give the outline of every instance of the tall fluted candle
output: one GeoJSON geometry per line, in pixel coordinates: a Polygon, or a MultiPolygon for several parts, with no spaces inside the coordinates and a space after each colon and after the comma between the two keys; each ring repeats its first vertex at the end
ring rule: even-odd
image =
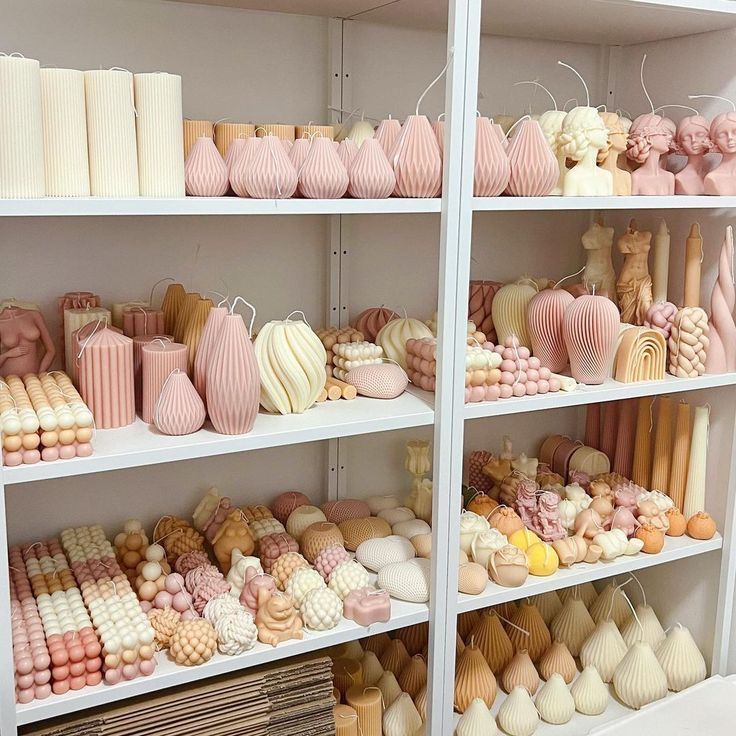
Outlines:
{"type": "Polygon", "coordinates": [[[86,308],[65,309],[63,318],[64,330],[65,370],[75,384],[77,383],[77,368],[79,360],[73,347],[73,333],[88,323],[100,321],[104,324],[111,324],[111,312],[103,307],[90,307],[86,308]]]}
{"type": "Polygon", "coordinates": [[[43,119],[43,134],[46,196],[90,196],[90,190],[84,76],[82,71],[71,69],[45,68],[40,70],[43,119]]]}
{"type": "Polygon", "coordinates": [[[184,153],[183,160],[185,160],[198,137],[207,137],[212,138],[214,135],[214,127],[213,123],[209,121],[184,119],[183,124],[183,143],[184,153]]]}
{"type": "Polygon", "coordinates": [[[174,336],[177,342],[181,342],[183,338],[186,329],[198,303],[201,298],[200,294],[196,292],[187,292],[177,315],[173,330],[174,336]]]}
{"type": "Polygon", "coordinates": [[[686,485],[683,514],[687,520],[697,512],[705,510],[705,488],[707,457],[707,450],[709,427],[709,416],[710,410],[708,406],[699,406],[695,408],[686,485]]]}
{"type": "Polygon", "coordinates": [[[653,454],[651,480],[648,488],[666,493],[669,487],[669,477],[673,443],[672,428],[672,400],[668,397],[661,397],[659,401],[659,408],[657,420],[653,454]]]}
{"type": "Polygon", "coordinates": [[[333,707],[333,714],[335,722],[336,736],[359,736],[358,725],[358,717],[355,709],[348,705],[338,704],[333,707]]]}
{"type": "Polygon", "coordinates": [[[192,377],[194,368],[194,363],[205,325],[210,311],[213,307],[213,301],[207,298],[201,298],[194,305],[183,333],[181,342],[187,346],[188,350],[188,374],[192,377]]]}
{"type": "Polygon", "coordinates": [[[637,415],[637,401],[633,399],[628,399],[620,402],[615,454],[612,469],[627,478],[631,477],[633,465],[633,460],[637,415]]]}
{"type": "Polygon", "coordinates": [[[92,196],[117,197],[138,197],[139,187],[133,83],[133,74],[124,70],[92,70],[84,72],[90,176],[90,188],[92,196]]]}
{"type": "Polygon", "coordinates": [[[653,239],[653,246],[654,250],[652,276],[653,288],[653,299],[655,303],[668,300],[668,280],[670,248],[670,233],[665,220],[661,220],[660,225],[653,239]]]}
{"type": "Polygon", "coordinates": [[[40,66],[38,60],[2,55],[0,62],[0,198],[26,198],[43,197],[45,193],[42,109],[41,100],[40,66]]]}
{"type": "Polygon", "coordinates": [[[377,687],[365,687],[361,685],[350,688],[346,694],[347,703],[356,711],[358,718],[358,731],[363,736],[382,736],[382,693],[377,687]]]}
{"type": "Polygon", "coordinates": [[[677,411],[668,492],[676,507],[683,511],[686,485],[688,473],[690,446],[690,405],[683,401],[678,404],[677,411]]]}
{"type": "Polygon", "coordinates": [[[649,483],[651,472],[651,442],[650,435],[652,427],[652,405],[654,400],[649,397],[639,398],[636,426],[636,432],[631,480],[638,485],[646,488],[649,483]]]}
{"type": "Polygon", "coordinates": [[[133,337],[133,362],[134,376],[135,398],[136,411],[140,414],[142,406],[142,350],[143,346],[149,344],[155,340],[159,339],[165,342],[173,342],[173,336],[164,334],[156,335],[141,335],[133,337]]]}
{"type": "Polygon", "coordinates": [[[600,442],[600,449],[611,461],[615,458],[616,440],[618,429],[619,406],[618,402],[609,402],[603,405],[603,418],[600,442]]]}
{"type": "Polygon", "coordinates": [[[167,333],[173,334],[180,309],[182,308],[186,297],[186,293],[182,284],[178,283],[171,283],[167,288],[161,306],[164,313],[165,327],[167,333]]]}
{"type": "Polygon", "coordinates": [[[228,313],[228,308],[219,306],[210,309],[197,349],[193,370],[193,383],[202,400],[206,402],[206,382],[211,353],[217,339],[225,318],[228,313]]]}
{"type": "Polygon", "coordinates": [[[79,369],[79,386],[82,397],[94,416],[96,427],[102,429],[122,427],[132,423],[135,418],[134,383],[133,378],[133,353],[132,340],[104,325],[83,341],[79,369]]]}
{"type": "Polygon", "coordinates": [[[142,346],[141,352],[142,362],[142,396],[141,417],[146,424],[153,422],[155,407],[164,384],[169,375],[176,369],[186,372],[187,368],[187,347],[179,343],[155,340],[142,346]]]}
{"type": "Polygon", "coordinates": [[[683,307],[700,307],[700,292],[701,266],[703,254],[703,241],[698,223],[694,223],[691,227],[686,243],[685,264],[684,298],[683,303],[683,307]]]}
{"type": "Polygon", "coordinates": [[[601,405],[597,403],[588,405],[586,413],[586,422],[584,440],[585,445],[597,449],[600,447],[600,433],[601,411],[601,405]]]}
{"type": "Polygon", "coordinates": [[[162,310],[155,309],[145,306],[135,305],[127,308],[123,311],[122,318],[122,323],[123,333],[130,338],[142,335],[157,335],[164,332],[164,314],[162,310]]]}
{"type": "Polygon", "coordinates": [[[134,74],[134,83],[139,182],[140,195],[146,197],[185,197],[184,176],[182,109],[182,84],[180,75],[156,72],[134,74]]]}

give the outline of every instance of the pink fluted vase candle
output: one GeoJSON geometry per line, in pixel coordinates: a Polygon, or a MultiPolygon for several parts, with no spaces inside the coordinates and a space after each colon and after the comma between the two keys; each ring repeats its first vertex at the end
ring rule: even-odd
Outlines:
{"type": "Polygon", "coordinates": [[[364,141],[353,161],[349,169],[349,181],[348,192],[353,198],[370,199],[380,199],[389,197],[397,184],[394,173],[379,141],[374,138],[364,141]]]}
{"type": "Polygon", "coordinates": [[[97,429],[108,429],[126,426],[135,420],[135,410],[133,368],[133,345],[131,339],[103,325],[83,341],[80,349],[81,353],[78,372],[80,392],[83,399],[93,414],[97,429]]]}
{"type": "MultiPolygon", "coordinates": [[[[303,197],[311,199],[334,199],[341,198],[347,190],[348,184],[348,173],[339,156],[335,151],[332,140],[322,137],[316,137],[312,141],[308,155],[300,170],[298,180],[298,189],[303,197]]],[[[342,141],[340,146],[346,143],[342,141]]]]}
{"type": "Polygon", "coordinates": [[[153,423],[155,407],[164,384],[171,373],[177,369],[187,372],[188,352],[186,345],[173,342],[160,341],[156,340],[142,347],[142,404],[141,417],[145,423],[153,423]]]}
{"type": "Polygon", "coordinates": [[[159,431],[167,435],[181,435],[190,434],[200,429],[204,422],[206,413],[203,402],[186,373],[176,368],[167,378],[161,391],[154,412],[154,424],[159,431]]]}
{"type": "Polygon", "coordinates": [[[619,412],[620,408],[619,402],[607,402],[603,407],[602,424],[599,450],[604,453],[612,463],[615,456],[616,444],[618,429],[619,412]]]}
{"type": "Polygon", "coordinates": [[[600,449],[601,417],[601,404],[589,404],[586,411],[586,421],[584,439],[584,444],[595,449],[600,449]]]}
{"type": "Polygon", "coordinates": [[[401,123],[397,120],[390,117],[381,121],[377,127],[374,136],[374,140],[378,141],[385,155],[388,156],[393,146],[401,131],[401,123]]]}
{"type": "Polygon", "coordinates": [[[571,374],[576,380],[584,384],[595,385],[603,383],[609,375],[611,365],[615,352],[619,326],[620,315],[614,303],[606,297],[593,295],[581,295],[566,310],[563,325],[563,332],[570,360],[571,374]]]}
{"type": "Polygon", "coordinates": [[[555,188],[559,175],[558,163],[546,139],[538,122],[533,120],[525,120],[521,122],[509,145],[507,153],[511,171],[507,192],[514,196],[546,196],[555,188]]]}
{"type": "MultiPolygon", "coordinates": [[[[351,138],[347,138],[339,143],[337,150],[337,154],[340,160],[347,171],[349,171],[351,165],[358,153],[359,148],[351,138]]],[[[373,139],[365,139],[368,140],[375,140],[373,139]]],[[[362,143],[360,147],[362,148],[362,143]]]]}
{"type": "Polygon", "coordinates": [[[245,198],[250,197],[246,185],[245,176],[251,165],[255,154],[261,145],[262,139],[256,137],[246,138],[242,148],[239,154],[233,163],[229,173],[229,182],[232,189],[237,196],[245,198]]]}
{"type": "Polygon", "coordinates": [[[566,310],[574,302],[574,297],[564,289],[543,289],[530,300],[527,310],[527,319],[533,355],[539,358],[541,365],[555,372],[560,372],[565,368],[568,362],[568,354],[563,333],[563,323],[566,310]]]}
{"type": "Polygon", "coordinates": [[[438,196],[441,190],[442,178],[442,159],[435,135],[426,116],[422,115],[409,115],[406,120],[397,139],[389,155],[389,161],[393,168],[396,178],[396,188],[394,194],[399,197],[414,198],[425,198],[438,196]]]}
{"type": "Polygon", "coordinates": [[[638,403],[636,399],[627,399],[620,402],[615,451],[612,470],[622,475],[626,478],[630,478],[633,470],[633,459],[637,417],[638,403]]]}
{"type": "Polygon", "coordinates": [[[507,187],[510,176],[510,166],[508,157],[494,131],[490,119],[482,117],[476,117],[476,138],[474,180],[474,195],[480,197],[494,197],[500,195],[507,187]]]}
{"type": "Polygon", "coordinates": [[[436,138],[440,153],[441,158],[444,159],[444,150],[445,128],[445,121],[439,119],[432,122],[431,126],[436,138]]]}
{"type": "Polygon", "coordinates": [[[186,193],[191,196],[216,197],[226,195],[229,184],[227,167],[212,138],[206,137],[199,137],[195,142],[187,157],[185,164],[185,183],[186,193]]]}
{"type": "Polygon", "coordinates": [[[293,196],[297,188],[297,173],[280,139],[272,135],[265,135],[261,140],[244,175],[244,181],[248,193],[252,198],[261,199],[287,199],[293,196]]]}
{"type": "MultiPolygon", "coordinates": [[[[309,153],[311,143],[311,139],[307,138],[300,138],[295,140],[291,150],[289,153],[289,158],[297,173],[297,178],[309,153]]],[[[302,196],[297,186],[297,190],[294,195],[296,197],[300,197],[302,196]]]]}
{"type": "Polygon", "coordinates": [[[207,372],[211,357],[211,353],[228,312],[228,308],[218,306],[210,309],[200,340],[195,358],[193,372],[194,386],[202,400],[206,403],[206,388],[207,372]]]}
{"type": "Polygon", "coordinates": [[[736,371],[736,325],[733,314],[736,303],[736,293],[734,269],[734,253],[733,228],[729,224],[719,256],[718,275],[711,296],[711,315],[709,321],[709,341],[705,364],[706,374],[723,373],[736,371]]]}

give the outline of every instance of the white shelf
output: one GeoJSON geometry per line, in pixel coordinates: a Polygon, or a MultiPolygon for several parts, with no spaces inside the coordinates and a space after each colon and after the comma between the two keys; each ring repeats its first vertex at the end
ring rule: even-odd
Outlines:
{"type": "Polygon", "coordinates": [[[596,197],[512,197],[508,196],[492,197],[473,197],[473,211],[513,212],[520,211],[554,211],[633,210],[686,209],[726,210],[736,209],[736,196],[686,196],[628,196],[596,197]]]}
{"type": "Polygon", "coordinates": [[[553,575],[545,577],[529,576],[524,585],[516,588],[505,588],[489,581],[485,592],[476,596],[459,593],[457,609],[459,613],[475,610],[522,598],[614,576],[620,576],[632,571],[656,566],[721,549],[724,542],[719,533],[713,539],[705,541],[695,540],[685,536],[677,538],[665,537],[665,548],[658,554],[647,554],[641,553],[631,556],[621,556],[611,561],[601,561],[593,564],[579,563],[569,568],[561,568],[553,575]]]}
{"type": "Polygon", "coordinates": [[[622,383],[609,379],[599,386],[587,386],[579,383],[577,390],[569,392],[561,391],[550,394],[509,398],[488,402],[468,403],[464,408],[466,420],[499,416],[584,405],[647,396],[672,394],[704,389],[732,386],[736,384],[736,373],[706,375],[695,378],[676,378],[668,375],[664,380],[629,383],[622,383]]]}
{"type": "Polygon", "coordinates": [[[442,200],[438,198],[419,199],[399,198],[377,199],[342,199],[320,200],[298,199],[248,199],[232,197],[140,198],[122,199],[95,197],[73,198],[0,199],[0,217],[106,216],[160,216],[225,215],[307,215],[440,213],[442,200]]]}
{"type": "Polygon", "coordinates": [[[427,604],[415,604],[391,599],[392,614],[389,623],[378,623],[364,628],[349,620],[343,618],[337,628],[324,632],[312,632],[305,629],[303,640],[290,640],[273,647],[259,643],[250,651],[238,656],[229,656],[218,654],[204,664],[192,667],[177,665],[163,651],[157,654],[157,666],[153,675],[111,685],[102,684],[57,696],[52,694],[48,699],[32,701],[29,705],[16,705],[18,724],[23,725],[70,714],[86,709],[106,705],[130,698],[228,673],[271,663],[279,660],[302,655],[364,637],[428,621],[429,613],[427,604]]]}
{"type": "Polygon", "coordinates": [[[382,400],[359,397],[353,400],[327,401],[316,405],[303,414],[282,416],[260,413],[253,429],[249,434],[229,436],[216,433],[209,425],[194,434],[176,437],[161,434],[140,419],[125,428],[98,431],[93,441],[95,452],[91,457],[3,468],[3,482],[8,485],[80,475],[239,452],[414,427],[432,425],[434,418],[432,395],[414,389],[393,400],[382,400]]]}

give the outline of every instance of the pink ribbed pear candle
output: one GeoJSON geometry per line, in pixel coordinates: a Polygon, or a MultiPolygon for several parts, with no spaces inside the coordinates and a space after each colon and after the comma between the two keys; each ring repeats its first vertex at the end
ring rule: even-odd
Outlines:
{"type": "MultiPolygon", "coordinates": [[[[298,176],[305,161],[309,153],[311,143],[311,139],[307,138],[300,138],[295,140],[291,150],[289,153],[289,158],[296,171],[298,176]]],[[[295,193],[294,197],[300,197],[302,196],[297,187],[297,191],[295,193]]]]}
{"type": "Polygon", "coordinates": [[[265,135],[261,140],[244,175],[244,180],[247,191],[251,197],[259,199],[286,199],[292,197],[297,187],[297,174],[280,139],[272,135],[265,135]]]}
{"type": "Polygon", "coordinates": [[[409,115],[406,120],[397,139],[389,155],[389,161],[393,168],[396,178],[395,195],[399,197],[424,198],[438,196],[441,190],[442,176],[442,160],[439,147],[433,131],[427,117],[423,115],[409,115]]]}
{"type": "Polygon", "coordinates": [[[568,354],[563,335],[563,327],[564,315],[567,309],[574,302],[574,298],[567,290],[554,288],[555,289],[544,289],[532,297],[527,308],[527,319],[533,355],[539,358],[542,366],[548,368],[554,372],[560,372],[565,368],[568,362],[568,354]]]}
{"type": "Polygon", "coordinates": [[[187,346],[179,343],[169,342],[163,341],[154,341],[142,347],[142,405],[141,416],[144,422],[152,423],[154,419],[154,410],[163,386],[170,374],[177,369],[186,372],[187,368],[187,346]]]}
{"type": "Polygon", "coordinates": [[[191,196],[217,197],[226,194],[229,185],[227,167],[213,140],[208,137],[200,137],[195,142],[187,157],[185,164],[185,186],[187,194],[191,196]]]}
{"type": "Polygon", "coordinates": [[[374,140],[378,141],[385,155],[388,156],[393,146],[401,131],[401,125],[399,121],[395,119],[389,118],[381,121],[377,127],[374,136],[374,140]]]}
{"type": "Polygon", "coordinates": [[[508,148],[508,155],[511,171],[507,192],[514,196],[546,196],[552,191],[557,183],[559,172],[557,161],[537,121],[524,119],[519,125],[508,148]]]}
{"type": "Polygon", "coordinates": [[[601,404],[589,404],[586,411],[586,421],[584,439],[584,444],[595,449],[599,449],[600,445],[601,404]]]}
{"type": "Polygon", "coordinates": [[[167,378],[161,391],[154,412],[154,423],[157,429],[164,434],[171,435],[183,435],[195,432],[202,427],[206,414],[204,404],[202,400],[185,372],[175,368],[167,378]]]}
{"type": "Polygon", "coordinates": [[[491,121],[484,117],[476,117],[476,138],[474,180],[474,195],[480,197],[494,197],[500,195],[506,188],[509,182],[510,174],[510,166],[508,157],[493,130],[491,121]]]}
{"type": "Polygon", "coordinates": [[[229,145],[225,154],[224,159],[229,178],[235,163],[242,154],[245,148],[247,138],[234,138],[229,145]]]}
{"type": "Polygon", "coordinates": [[[619,408],[619,402],[606,402],[603,407],[601,436],[599,448],[609,459],[612,462],[615,456],[616,440],[618,430],[619,408]]]}
{"type": "Polygon", "coordinates": [[[651,480],[647,488],[651,490],[658,490],[666,494],[669,487],[670,464],[672,456],[673,442],[672,428],[673,418],[673,401],[668,397],[663,397],[658,400],[659,408],[656,426],[652,464],[651,480]]]}
{"type": "MultiPolygon", "coordinates": [[[[340,160],[347,171],[349,171],[351,165],[358,153],[359,148],[351,138],[346,138],[338,144],[337,154],[340,160]]],[[[368,140],[375,140],[373,139],[365,139],[368,140]]]]}
{"type": "Polygon", "coordinates": [[[239,154],[233,163],[229,173],[229,183],[234,192],[237,196],[246,198],[250,197],[246,187],[245,177],[246,173],[250,168],[252,161],[262,142],[262,138],[252,137],[246,139],[242,148],[239,154]]]}
{"type": "Polygon", "coordinates": [[[108,429],[126,426],[132,423],[135,418],[134,384],[133,377],[133,340],[103,325],[84,340],[81,346],[81,355],[79,363],[79,388],[83,399],[93,414],[97,429],[108,429]]]}
{"type": "Polygon", "coordinates": [[[139,306],[123,309],[123,334],[131,338],[144,335],[155,335],[163,333],[165,328],[164,314],[162,310],[139,306]]]}
{"type": "Polygon", "coordinates": [[[207,367],[206,384],[207,407],[210,418],[217,432],[224,434],[241,434],[249,432],[253,426],[258,412],[260,393],[260,380],[257,362],[250,337],[241,316],[236,314],[228,314],[223,320],[222,326],[211,350],[209,363],[207,367]]]}
{"type": "Polygon", "coordinates": [[[349,169],[349,182],[348,192],[352,197],[366,199],[380,199],[389,197],[394,190],[396,183],[395,175],[379,142],[375,138],[365,140],[360,148],[349,169]]]}
{"type": "MultiPolygon", "coordinates": [[[[314,199],[334,199],[341,198],[347,190],[348,182],[347,170],[335,150],[331,139],[316,137],[312,141],[309,153],[300,170],[298,187],[299,191],[305,198],[314,199]]],[[[340,147],[346,142],[342,141],[340,147]]]]}
{"type": "Polygon", "coordinates": [[[225,317],[228,312],[227,308],[218,306],[210,309],[199,343],[194,362],[193,376],[195,388],[202,400],[206,402],[206,378],[212,349],[216,341],[225,317]]]}
{"type": "Polygon", "coordinates": [[[634,399],[628,399],[620,402],[617,437],[612,470],[627,478],[631,477],[633,466],[633,460],[638,402],[634,399]]]}
{"type": "Polygon", "coordinates": [[[143,346],[149,344],[155,340],[162,340],[166,342],[173,342],[173,335],[158,334],[160,335],[142,335],[133,337],[133,360],[135,403],[136,411],[140,414],[142,406],[142,350],[143,346]]]}
{"type": "Polygon", "coordinates": [[[432,122],[431,125],[433,131],[440,151],[441,158],[444,158],[444,150],[445,128],[445,121],[439,119],[432,122]]]}
{"type": "Polygon", "coordinates": [[[563,325],[563,333],[570,358],[571,374],[579,382],[591,385],[602,384],[609,375],[612,361],[614,356],[619,328],[619,313],[614,303],[608,298],[594,295],[583,295],[574,300],[565,313],[563,325]]]}

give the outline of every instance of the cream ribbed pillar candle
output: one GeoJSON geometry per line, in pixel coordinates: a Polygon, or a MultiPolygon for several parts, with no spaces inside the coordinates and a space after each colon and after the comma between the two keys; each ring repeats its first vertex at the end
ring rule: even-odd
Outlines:
{"type": "Polygon", "coordinates": [[[709,426],[709,416],[710,410],[708,406],[700,406],[695,408],[686,487],[683,514],[687,520],[697,512],[705,510],[705,485],[707,461],[707,450],[709,426]]]}

